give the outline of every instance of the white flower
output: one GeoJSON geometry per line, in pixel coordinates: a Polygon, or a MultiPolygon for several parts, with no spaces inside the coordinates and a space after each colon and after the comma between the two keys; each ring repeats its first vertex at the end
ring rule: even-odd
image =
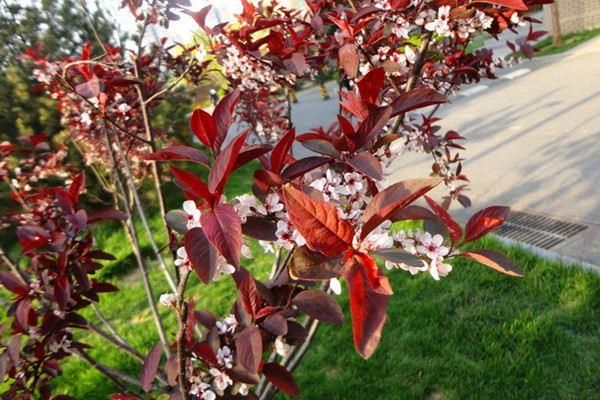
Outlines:
{"type": "Polygon", "coordinates": [[[358,242],[360,232],[357,232],[353,240],[355,248],[364,252],[373,251],[371,250],[387,249],[393,247],[394,242],[393,238],[390,234],[389,230],[391,226],[391,221],[385,221],[367,235],[368,236],[361,241],[363,242],[358,242]]]}
{"type": "Polygon", "coordinates": [[[323,178],[317,179],[312,182],[311,182],[309,186],[314,188],[319,191],[323,192],[327,184],[327,180],[324,176],[323,178]]]}
{"type": "Polygon", "coordinates": [[[238,323],[234,314],[230,314],[230,315],[226,317],[223,321],[217,321],[216,324],[217,329],[220,335],[221,334],[230,333],[234,333],[238,325],[238,323]]]}
{"type": "Polygon", "coordinates": [[[121,103],[117,108],[122,114],[125,114],[132,109],[131,108],[127,103],[121,103]]]}
{"type": "Polygon", "coordinates": [[[91,125],[92,121],[89,113],[87,112],[85,112],[81,114],[80,118],[80,122],[84,125],[88,127],[91,125]]]}
{"type": "Polygon", "coordinates": [[[175,265],[181,269],[186,270],[192,269],[191,268],[191,264],[188,258],[187,253],[185,247],[179,247],[177,250],[176,255],[177,253],[177,258],[174,262],[175,265]]]}
{"type": "Polygon", "coordinates": [[[177,298],[175,294],[169,293],[165,293],[167,294],[162,294],[159,299],[160,303],[165,306],[174,306],[176,302],[177,298]]]}
{"type": "Polygon", "coordinates": [[[276,338],[275,343],[275,347],[277,354],[283,357],[284,357],[288,354],[291,349],[290,345],[284,342],[282,336],[280,336],[276,338]]]}
{"type": "Polygon", "coordinates": [[[233,384],[233,382],[229,376],[226,373],[215,368],[210,368],[209,372],[213,377],[213,381],[215,386],[221,391],[225,390],[228,386],[233,384]]]}
{"type": "Polygon", "coordinates": [[[245,194],[240,196],[236,197],[236,201],[234,205],[234,208],[239,216],[242,223],[245,223],[249,215],[253,214],[252,209],[256,209],[257,201],[256,197],[249,194],[245,194]]]}
{"type": "Polygon", "coordinates": [[[448,264],[442,262],[442,258],[437,259],[433,259],[429,266],[429,271],[434,280],[440,280],[440,277],[446,277],[452,270],[452,265],[448,264]]]}
{"type": "Polygon", "coordinates": [[[280,199],[278,195],[274,193],[269,193],[271,194],[268,194],[263,205],[263,206],[267,213],[274,213],[282,211],[284,209],[284,205],[280,201],[280,199]]]}
{"type": "Polygon", "coordinates": [[[216,268],[218,273],[215,279],[219,278],[221,274],[224,275],[230,275],[234,273],[235,271],[235,267],[227,262],[225,258],[223,256],[219,255],[217,259],[217,261],[216,268]]]}
{"type": "Polygon", "coordinates": [[[200,211],[197,207],[196,202],[192,200],[188,200],[183,202],[183,209],[186,213],[188,217],[187,228],[191,229],[195,227],[201,227],[200,219],[201,215],[200,211]]]}
{"type": "Polygon", "coordinates": [[[438,35],[443,36],[450,36],[451,32],[450,33],[450,28],[448,22],[449,18],[450,6],[442,6],[438,9],[437,18],[432,21],[425,24],[425,29],[431,31],[435,31],[438,35]]]}
{"type": "Polygon", "coordinates": [[[511,15],[510,20],[511,22],[520,26],[524,26],[525,24],[522,20],[520,16],[517,12],[515,12],[511,15]]]}
{"type": "Polygon", "coordinates": [[[275,251],[273,246],[272,243],[271,243],[267,241],[259,240],[259,245],[264,249],[262,250],[266,253],[274,253],[274,251],[275,251]]]}
{"type": "Polygon", "coordinates": [[[232,368],[233,362],[233,355],[231,350],[228,346],[224,346],[220,348],[219,348],[216,355],[219,364],[224,366],[227,368],[232,368]]]}
{"type": "MultiPolygon", "coordinates": [[[[478,20],[484,30],[490,29],[493,23],[493,19],[483,12],[479,10],[476,10],[475,18],[478,20]]],[[[511,16],[511,23],[513,20],[513,16],[516,15],[518,20],[518,15],[519,14],[515,13],[511,16]]]]}
{"type": "Polygon", "coordinates": [[[202,392],[201,400],[216,400],[216,394],[211,390],[206,390],[202,392]]]}
{"type": "Polygon", "coordinates": [[[340,281],[336,278],[331,278],[329,282],[329,287],[334,294],[339,295],[340,295],[342,290],[340,281]]]}
{"type": "Polygon", "coordinates": [[[238,393],[243,396],[247,396],[249,392],[249,386],[246,384],[241,383],[238,389],[238,393]]]}
{"type": "Polygon", "coordinates": [[[354,172],[352,173],[345,173],[344,176],[345,185],[342,185],[338,188],[343,188],[343,190],[338,190],[339,193],[349,195],[355,195],[360,192],[365,188],[362,177],[359,173],[354,172]]]}
{"type": "Polygon", "coordinates": [[[253,258],[252,253],[250,248],[247,244],[243,243],[241,249],[241,255],[246,258],[248,259],[252,259],[253,258]]]}
{"type": "Polygon", "coordinates": [[[204,61],[206,57],[207,53],[206,49],[201,45],[197,48],[196,59],[200,62],[204,61]]]}
{"type": "Polygon", "coordinates": [[[419,243],[417,246],[417,251],[422,254],[424,254],[432,260],[442,257],[446,256],[449,252],[449,248],[442,245],[444,241],[443,235],[437,234],[432,237],[429,232],[425,232],[419,235],[418,238],[419,243]]]}

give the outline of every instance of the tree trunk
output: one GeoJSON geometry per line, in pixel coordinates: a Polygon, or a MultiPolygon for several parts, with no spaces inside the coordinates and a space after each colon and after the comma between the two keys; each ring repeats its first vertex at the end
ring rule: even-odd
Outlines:
{"type": "Polygon", "coordinates": [[[552,28],[552,45],[559,45],[563,44],[562,35],[560,24],[560,18],[559,14],[558,5],[556,1],[550,5],[550,9],[552,28]]]}

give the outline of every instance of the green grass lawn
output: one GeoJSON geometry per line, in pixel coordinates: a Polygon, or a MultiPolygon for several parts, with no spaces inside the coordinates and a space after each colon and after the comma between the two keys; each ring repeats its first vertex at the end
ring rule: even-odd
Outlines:
{"type": "MultiPolygon", "coordinates": [[[[303,399],[549,399],[597,399],[600,386],[600,277],[591,272],[546,261],[520,248],[509,248],[492,239],[483,239],[481,245],[506,251],[527,274],[525,278],[511,278],[465,260],[454,261],[454,271],[439,283],[425,275],[414,277],[403,271],[388,272],[395,292],[388,308],[389,317],[379,349],[369,361],[362,360],[354,350],[346,295],[342,295],[341,302],[346,311],[346,322],[343,328],[322,325],[312,348],[295,374],[303,393],[303,399]]],[[[110,274],[104,275],[122,289],[118,293],[103,295],[100,308],[115,324],[120,333],[140,352],[145,353],[158,340],[137,269],[127,251],[119,225],[102,228],[97,232],[99,247],[117,254],[122,261],[113,263],[110,274]]],[[[104,399],[116,390],[105,378],[83,362],[73,358],[64,363],[64,374],[53,382],[57,391],[87,400],[104,399]]],[[[228,277],[208,286],[201,284],[194,276],[190,289],[199,307],[206,307],[221,316],[226,314],[235,298],[235,287],[228,277]]],[[[102,362],[137,377],[141,365],[94,336],[80,332],[86,342],[94,346],[89,352],[102,362]]],[[[236,174],[227,192],[230,196],[249,191],[254,164],[236,174]]],[[[253,244],[255,258],[244,264],[260,277],[266,277],[271,261],[253,244]]],[[[155,263],[150,273],[156,297],[168,290],[155,263]]],[[[163,307],[159,307],[171,338],[174,333],[174,314],[163,307]]],[[[170,209],[179,206],[182,200],[177,190],[171,187],[167,190],[170,209]]],[[[152,219],[152,226],[161,226],[156,213],[152,219]]],[[[85,315],[95,322],[94,314],[88,310],[85,315]]]]}
{"type": "Polygon", "coordinates": [[[562,35],[563,44],[557,45],[552,45],[552,37],[548,37],[538,42],[536,46],[539,50],[535,54],[535,56],[543,56],[562,53],[575,47],[599,35],[600,35],[600,28],[597,29],[587,30],[562,35]]]}
{"type": "MultiPolygon", "coordinates": [[[[554,45],[552,42],[552,36],[549,36],[541,40],[535,44],[535,48],[539,50],[534,53],[534,57],[553,55],[565,52],[583,43],[600,35],[600,28],[596,29],[587,30],[561,35],[563,43],[559,45],[554,45]]],[[[507,55],[505,59],[509,59],[516,55],[517,57],[522,58],[524,57],[521,51],[507,55]]]]}

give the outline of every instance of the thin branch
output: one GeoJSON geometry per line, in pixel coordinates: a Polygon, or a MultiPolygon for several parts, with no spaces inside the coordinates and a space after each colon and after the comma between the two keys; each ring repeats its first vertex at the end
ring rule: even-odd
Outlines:
{"type": "Polygon", "coordinates": [[[185,335],[187,320],[188,305],[184,299],[185,290],[187,281],[190,274],[190,269],[183,270],[176,294],[177,300],[177,315],[178,323],[177,340],[176,338],[177,346],[178,374],[178,380],[181,397],[185,400],[189,400],[190,398],[187,379],[186,376],[186,356],[185,335]]]}
{"type": "Polygon", "coordinates": [[[143,362],[144,361],[144,357],[134,349],[127,344],[120,341],[113,336],[109,333],[103,330],[99,327],[95,325],[88,321],[88,326],[89,330],[93,332],[106,341],[116,347],[122,350],[136,359],[143,362]]]}
{"type": "MultiPolygon", "coordinates": [[[[420,77],[422,68],[424,63],[426,54],[430,43],[433,36],[433,32],[428,32],[423,34],[421,38],[421,42],[419,48],[419,53],[416,60],[410,75],[407,81],[405,92],[407,93],[413,89],[416,84],[419,77],[420,77]]],[[[401,123],[404,119],[404,114],[396,117],[393,123],[392,127],[390,131],[393,133],[397,131],[401,123]]]]}
{"type": "Polygon", "coordinates": [[[128,161],[125,156],[121,142],[118,136],[115,139],[116,147],[124,167],[123,169],[126,179],[126,181],[131,191],[137,213],[140,218],[148,239],[159,263],[160,267],[164,274],[168,284],[174,293],[176,289],[176,286],[168,270],[164,259],[157,244],[147,219],[138,194],[128,161]]]}
{"type": "Polygon", "coordinates": [[[28,281],[29,281],[28,277],[25,272],[20,269],[4,251],[0,244],[0,258],[4,264],[5,263],[11,270],[11,271],[17,275],[25,285],[28,285],[28,281]]]}
{"type": "Polygon", "coordinates": [[[145,291],[147,296],[147,300],[152,313],[164,352],[168,357],[170,353],[168,341],[162,325],[162,321],[158,312],[154,298],[152,287],[149,279],[147,266],[141,254],[138,236],[134,224],[132,213],[128,203],[125,199],[127,198],[127,193],[122,181],[119,176],[118,162],[112,148],[107,128],[105,124],[104,129],[106,146],[112,159],[117,185],[123,196],[123,209],[127,216],[127,222],[124,221],[125,229],[141,273],[145,291]]]}
{"type": "Polygon", "coordinates": [[[97,361],[84,351],[79,349],[71,349],[70,352],[77,356],[103,374],[117,386],[127,394],[137,396],[141,396],[141,394],[134,391],[127,386],[124,382],[128,383],[141,388],[141,383],[140,381],[112,368],[105,365],[97,361]]]}
{"type": "MultiPolygon", "coordinates": [[[[104,120],[110,123],[114,127],[122,133],[132,138],[140,141],[149,145],[148,141],[136,135],[132,134],[125,128],[109,116],[104,113],[101,113],[104,120]]],[[[100,109],[93,104],[90,100],[78,93],[74,86],[66,80],[62,79],[57,79],[57,82],[78,96],[82,99],[96,112],[100,113],[100,109]]]]}
{"type": "Polygon", "coordinates": [[[160,96],[170,91],[178,85],[187,75],[191,70],[194,65],[198,64],[193,60],[184,71],[172,84],[153,94],[153,95],[142,101],[146,105],[150,103],[155,99],[160,96]]]}

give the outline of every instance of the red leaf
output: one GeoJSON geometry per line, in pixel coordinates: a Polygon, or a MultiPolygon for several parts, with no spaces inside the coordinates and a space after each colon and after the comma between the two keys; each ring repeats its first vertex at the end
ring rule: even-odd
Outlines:
{"type": "Polygon", "coordinates": [[[236,170],[246,164],[253,160],[258,158],[270,151],[273,148],[269,145],[263,145],[257,144],[253,145],[247,146],[241,150],[234,164],[233,170],[236,170]]]}
{"type": "MultiPolygon", "coordinates": [[[[278,312],[273,314],[266,314],[267,316],[261,323],[262,329],[275,336],[286,336],[288,327],[287,324],[287,319],[280,313],[278,312]]],[[[280,307],[264,307],[261,311],[265,310],[265,312],[276,312],[280,307]],[[268,310],[273,309],[275,310],[268,310]]]]}
{"type": "Polygon", "coordinates": [[[339,305],[333,297],[327,293],[319,290],[306,290],[295,296],[292,302],[297,306],[299,310],[309,316],[322,322],[338,325],[343,325],[344,321],[344,316],[339,305]]]}
{"type": "Polygon", "coordinates": [[[358,98],[354,92],[350,92],[346,93],[342,92],[342,96],[346,101],[341,103],[341,105],[345,110],[354,115],[362,121],[369,116],[369,111],[367,103],[358,98]]]}
{"type": "Polygon", "coordinates": [[[355,348],[363,357],[368,358],[373,354],[379,343],[381,336],[381,332],[387,318],[386,310],[388,301],[388,296],[374,291],[365,279],[364,273],[353,257],[353,260],[349,267],[345,272],[345,278],[349,286],[350,308],[353,325],[353,332],[355,348]]]}
{"type": "Polygon", "coordinates": [[[270,157],[271,165],[271,170],[279,175],[289,157],[290,150],[294,141],[295,137],[295,130],[292,128],[283,136],[275,146],[272,152],[270,157]]]}
{"type": "Polygon", "coordinates": [[[340,156],[340,153],[331,142],[325,140],[315,139],[309,139],[305,140],[300,141],[304,147],[314,152],[329,156],[336,158],[340,156]]]}
{"type": "Polygon", "coordinates": [[[261,191],[266,192],[269,188],[284,185],[286,182],[281,176],[272,172],[268,170],[261,169],[255,171],[253,175],[253,179],[256,184],[261,191]]]}
{"type": "Polygon", "coordinates": [[[18,295],[22,296],[26,296],[29,290],[28,286],[23,283],[17,276],[8,271],[2,270],[0,273],[0,283],[8,290],[18,295]]]}
{"type": "Polygon", "coordinates": [[[249,273],[243,280],[239,286],[238,290],[239,292],[241,303],[246,313],[253,317],[255,320],[261,308],[261,301],[256,284],[253,277],[249,273]]]}
{"type": "Polygon", "coordinates": [[[206,237],[202,229],[203,228],[193,228],[186,233],[184,237],[184,245],[188,258],[199,277],[204,283],[208,283],[215,277],[217,262],[217,255],[215,250],[206,237]]]}
{"type": "Polygon", "coordinates": [[[290,372],[283,366],[277,363],[267,363],[263,365],[262,371],[267,379],[276,387],[283,392],[293,397],[300,397],[300,390],[295,380],[290,372]]]}
{"type": "Polygon", "coordinates": [[[267,218],[262,216],[248,216],[245,223],[242,226],[242,230],[243,234],[249,236],[258,240],[271,241],[276,241],[277,239],[276,232],[277,228],[276,221],[267,218]]]}
{"type": "Polygon", "coordinates": [[[189,172],[174,166],[169,166],[170,170],[175,177],[177,185],[185,191],[190,193],[202,199],[211,205],[215,196],[211,193],[209,189],[203,181],[195,175],[189,172]]]}
{"type": "Polygon", "coordinates": [[[259,368],[262,357],[262,339],[260,331],[255,325],[248,327],[238,334],[235,340],[236,348],[236,360],[238,365],[239,365],[249,372],[253,373],[257,373],[259,368]]]}
{"type": "Polygon", "coordinates": [[[18,328],[19,331],[23,333],[27,333],[29,329],[29,316],[31,308],[31,304],[29,300],[23,299],[17,303],[17,307],[16,308],[14,318],[15,316],[15,324],[18,328]]]}
{"type": "Polygon", "coordinates": [[[372,290],[378,293],[388,295],[394,294],[388,279],[381,271],[373,258],[366,254],[357,252],[354,257],[363,270],[368,283],[372,290]]]}
{"type": "Polygon", "coordinates": [[[233,120],[234,110],[239,100],[240,94],[239,90],[235,89],[221,100],[217,105],[213,113],[213,117],[216,129],[216,134],[214,144],[214,150],[219,150],[227,135],[229,128],[233,120]]]}
{"type": "Polygon", "coordinates": [[[392,108],[389,106],[385,106],[373,111],[369,115],[358,127],[357,132],[358,132],[356,142],[358,147],[362,147],[370,142],[381,133],[384,127],[389,121],[392,116],[392,108]]]}
{"type": "MultiPolygon", "coordinates": [[[[127,396],[123,394],[119,393],[115,393],[117,394],[112,394],[108,397],[112,400],[140,400],[139,398],[135,397],[127,396]]],[[[55,400],[54,398],[53,400],[55,400]]]]}
{"type": "Polygon", "coordinates": [[[170,147],[159,150],[145,157],[146,160],[165,161],[189,161],[199,163],[208,166],[210,161],[207,155],[203,152],[194,148],[186,146],[170,146],[170,147]]]}
{"type": "Polygon", "coordinates": [[[219,362],[211,346],[206,343],[196,343],[192,349],[193,353],[197,355],[200,359],[210,364],[215,365],[219,365],[219,362]]]}
{"type": "Polygon", "coordinates": [[[55,299],[58,304],[60,308],[64,310],[67,306],[70,299],[71,299],[70,294],[70,285],[68,279],[66,275],[59,275],[55,283],[54,287],[54,291],[55,299]]]}
{"type": "Polygon", "coordinates": [[[289,185],[283,186],[283,199],[291,221],[306,240],[308,247],[314,251],[319,251],[325,255],[336,256],[351,247],[354,234],[354,230],[350,224],[339,216],[335,206],[322,200],[314,199],[289,185]]]}
{"type": "Polygon", "coordinates": [[[465,228],[466,233],[465,236],[465,242],[468,242],[476,240],[493,230],[501,226],[506,219],[510,210],[508,207],[498,206],[492,206],[479,211],[474,214],[468,221],[465,228]]]}
{"type": "Polygon", "coordinates": [[[462,229],[458,223],[446,212],[446,210],[429,197],[425,196],[427,202],[434,212],[440,219],[444,225],[448,230],[453,244],[461,240],[463,233],[462,229]]]}
{"type": "Polygon", "coordinates": [[[120,210],[112,209],[106,209],[104,210],[99,210],[92,213],[88,215],[88,222],[89,224],[100,221],[111,220],[126,220],[127,218],[126,214],[120,210]]]}
{"type": "Polygon", "coordinates": [[[214,163],[210,171],[208,186],[209,190],[218,197],[222,192],[233,169],[237,158],[246,140],[250,130],[246,130],[231,141],[216,158],[214,163]]]}
{"type": "Polygon", "coordinates": [[[391,217],[408,205],[439,184],[443,180],[440,178],[427,178],[423,179],[418,179],[399,182],[386,188],[375,195],[367,207],[361,219],[364,223],[361,233],[361,239],[364,239],[369,233],[383,222],[391,217]]]}
{"type": "Polygon", "coordinates": [[[50,237],[50,233],[45,229],[39,226],[33,225],[24,225],[18,227],[16,231],[17,236],[22,247],[25,252],[30,250],[39,248],[45,245],[50,237]]]}
{"type": "Polygon", "coordinates": [[[367,151],[364,151],[357,154],[351,158],[345,161],[346,163],[353,167],[353,168],[367,176],[373,180],[376,181],[383,179],[383,174],[382,167],[380,162],[377,158],[367,151]]]}
{"type": "Polygon", "coordinates": [[[426,88],[418,88],[406,93],[402,94],[397,97],[392,104],[393,111],[392,116],[405,113],[413,110],[431,105],[444,103],[448,101],[446,97],[432,89],[426,88]]]}
{"type": "Polygon", "coordinates": [[[283,61],[284,66],[292,73],[297,76],[303,76],[308,66],[304,55],[301,51],[299,52],[294,52],[290,58],[283,61]]]}
{"type": "Polygon", "coordinates": [[[77,205],[79,197],[85,187],[85,174],[81,173],[74,178],[69,188],[69,195],[70,195],[73,207],[77,205]]]}
{"type": "Polygon", "coordinates": [[[214,151],[216,150],[214,145],[216,133],[216,129],[215,122],[212,116],[205,111],[201,109],[196,109],[193,113],[190,120],[190,127],[195,136],[206,146],[214,151]]]}
{"type": "Polygon", "coordinates": [[[162,351],[160,341],[154,345],[144,360],[143,363],[140,375],[140,379],[142,386],[142,388],[146,393],[150,391],[152,387],[152,383],[157,373],[162,351]]]}
{"type": "Polygon", "coordinates": [[[512,9],[524,11],[528,10],[528,8],[526,4],[525,4],[523,0],[474,0],[473,3],[482,3],[493,4],[506,7],[512,9]]]}
{"type": "Polygon", "coordinates": [[[239,266],[242,242],[242,232],[240,220],[234,208],[229,204],[218,204],[213,209],[206,212],[201,215],[201,222],[204,233],[209,241],[225,258],[228,262],[238,268],[239,266]]]}
{"type": "Polygon", "coordinates": [[[348,76],[352,78],[356,78],[358,74],[358,70],[360,61],[360,58],[357,52],[356,46],[352,44],[347,44],[339,49],[339,64],[344,71],[348,76]]]}
{"type": "Polygon", "coordinates": [[[212,7],[212,5],[208,5],[197,12],[194,12],[184,9],[182,11],[187,14],[191,16],[201,28],[205,30],[208,34],[212,34],[213,31],[206,26],[206,18],[212,7]]]}
{"type": "Polygon", "coordinates": [[[321,253],[311,251],[306,245],[295,249],[288,265],[290,275],[295,279],[312,280],[331,279],[339,276],[343,267],[341,262],[341,258],[333,258],[326,256],[321,253]]]}
{"type": "Polygon", "coordinates": [[[462,253],[461,256],[469,258],[494,269],[505,274],[513,276],[523,277],[524,274],[509,258],[502,254],[493,250],[483,249],[476,250],[472,250],[462,253]]]}
{"type": "Polygon", "coordinates": [[[378,103],[378,97],[384,82],[385,78],[385,70],[382,68],[375,68],[367,73],[358,83],[358,87],[360,95],[362,100],[375,105],[378,103]]]}
{"type": "Polygon", "coordinates": [[[321,166],[330,161],[329,157],[311,156],[313,157],[308,157],[297,160],[291,163],[282,171],[281,176],[288,181],[290,181],[311,171],[321,166]]]}
{"type": "Polygon", "coordinates": [[[104,84],[102,80],[100,80],[95,76],[89,80],[83,83],[79,84],[75,87],[75,91],[81,96],[85,98],[89,98],[96,97],[103,89],[104,84]]]}

